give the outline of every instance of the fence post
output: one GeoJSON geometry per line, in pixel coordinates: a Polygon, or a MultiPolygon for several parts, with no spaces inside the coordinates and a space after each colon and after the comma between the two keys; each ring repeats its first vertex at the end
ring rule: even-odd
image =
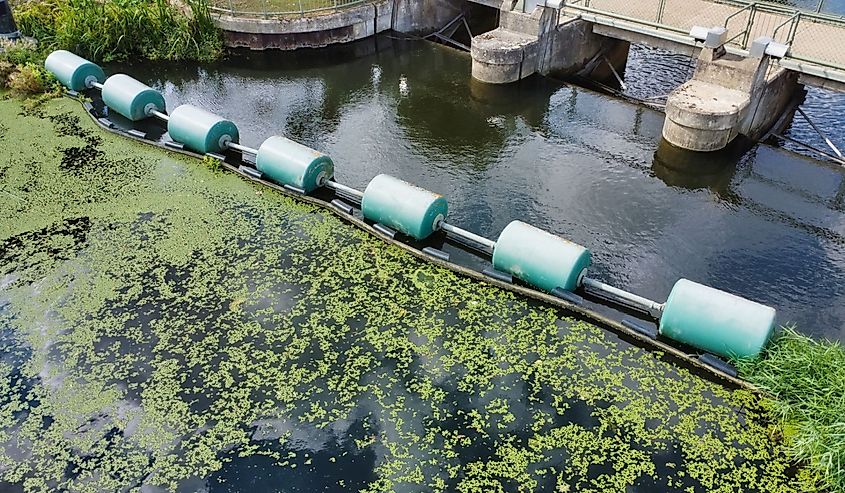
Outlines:
{"type": "Polygon", "coordinates": [[[821,13],[822,11],[825,0],[820,0],[816,10],[817,13],[821,13]]]}
{"type": "Polygon", "coordinates": [[[302,0],[298,0],[300,15],[302,16],[304,15],[304,11],[302,3],[302,0]]]}
{"type": "Polygon", "coordinates": [[[659,25],[662,21],[663,15],[665,10],[666,0],[660,0],[660,2],[658,8],[657,16],[656,21],[659,25]]]}
{"type": "Polygon", "coordinates": [[[794,40],[794,38],[797,33],[798,24],[799,24],[801,16],[800,10],[795,16],[793,24],[790,27],[790,32],[788,33],[788,37],[785,44],[792,45],[794,40]]]}
{"type": "Polygon", "coordinates": [[[742,45],[741,44],[742,49],[746,49],[748,41],[751,31],[756,12],[756,2],[751,4],[750,11],[747,22],[745,31],[743,36],[742,45]]]}

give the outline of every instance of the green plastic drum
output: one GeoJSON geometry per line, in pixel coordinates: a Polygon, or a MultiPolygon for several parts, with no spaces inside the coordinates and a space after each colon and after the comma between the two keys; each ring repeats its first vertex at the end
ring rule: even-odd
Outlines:
{"type": "Polygon", "coordinates": [[[102,92],[102,98],[105,104],[112,110],[133,121],[141,120],[150,116],[152,109],[161,112],[165,112],[165,102],[163,96],[157,91],[129,76],[124,74],[116,74],[109,77],[103,85],[102,92]]]}
{"type": "Polygon", "coordinates": [[[184,145],[188,148],[200,153],[220,152],[226,150],[229,142],[237,143],[239,139],[238,129],[234,123],[219,116],[200,108],[186,104],[178,107],[171,113],[167,126],[171,139],[184,145]]]}
{"type": "Polygon", "coordinates": [[[374,177],[365,190],[362,202],[362,212],[365,218],[386,225],[418,240],[422,240],[433,233],[447,216],[448,206],[446,199],[440,195],[423,189],[388,175],[382,174],[374,177]]]}
{"type": "Polygon", "coordinates": [[[56,50],[49,55],[45,61],[45,69],[52,74],[67,88],[74,91],[81,91],[91,87],[91,82],[98,82],[102,83],[105,79],[104,72],[99,66],[66,50],[56,50]]]}
{"type": "Polygon", "coordinates": [[[768,342],[774,329],[776,310],[770,307],[697,283],[682,278],[675,284],[665,305],[659,327],[662,335],[720,356],[731,357],[752,357],[758,355],[768,342]]]}
{"type": "Polygon", "coordinates": [[[502,231],[495,245],[492,261],[495,269],[508,273],[531,285],[546,291],[551,291],[558,287],[568,291],[573,291],[579,286],[591,262],[591,252],[582,246],[520,221],[513,221],[502,231]]]}
{"type": "Polygon", "coordinates": [[[331,158],[313,149],[281,136],[272,136],[263,143],[258,150],[256,161],[256,167],[274,181],[280,184],[285,184],[299,188],[309,193],[319,187],[326,180],[333,176],[334,166],[331,158]]]}

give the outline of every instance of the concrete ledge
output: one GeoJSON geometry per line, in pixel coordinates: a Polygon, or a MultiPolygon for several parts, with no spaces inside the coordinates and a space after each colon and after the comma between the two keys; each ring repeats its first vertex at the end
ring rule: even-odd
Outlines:
{"type": "Polygon", "coordinates": [[[213,16],[215,24],[222,30],[226,31],[253,34],[286,34],[307,33],[336,30],[358,24],[367,23],[373,24],[377,11],[381,10],[390,19],[391,11],[387,8],[388,1],[366,3],[334,12],[318,13],[295,17],[280,17],[268,18],[237,16],[222,14],[213,16]]]}
{"type": "Polygon", "coordinates": [[[526,50],[535,50],[538,43],[538,38],[509,31],[498,27],[492,31],[473,37],[471,44],[471,55],[474,61],[495,65],[506,65],[523,62],[526,50]]]}
{"type": "Polygon", "coordinates": [[[690,80],[677,88],[668,98],[666,108],[666,118],[685,127],[707,130],[723,130],[733,128],[736,124],[740,116],[750,102],[750,98],[748,94],[699,80],[690,80]]]}
{"type": "Polygon", "coordinates": [[[539,42],[538,37],[514,32],[501,28],[497,28],[492,31],[473,37],[471,44],[472,70],[472,77],[479,81],[494,84],[503,84],[515,82],[536,72],[538,67],[538,50],[539,42]]]}
{"type": "Polygon", "coordinates": [[[670,119],[667,114],[662,131],[663,138],[672,145],[687,150],[705,152],[716,151],[725,148],[737,135],[734,129],[730,128],[724,129],[707,130],[699,128],[693,128],[678,124],[670,119]]]}
{"type": "Polygon", "coordinates": [[[384,1],[364,4],[339,11],[294,18],[273,18],[267,19],[219,15],[214,17],[215,24],[221,29],[227,46],[232,47],[244,47],[257,50],[272,49],[292,50],[300,48],[315,48],[337,43],[346,43],[365,38],[391,28],[392,11],[389,1],[384,1]]]}
{"type": "Polygon", "coordinates": [[[303,16],[267,18],[212,13],[215,24],[222,30],[226,44],[231,47],[245,47],[256,50],[273,49],[291,50],[307,47],[313,48],[359,40],[392,29],[408,33],[429,32],[439,29],[460,12],[462,0],[373,0],[363,4],[347,7],[337,11],[315,12],[303,16]]]}

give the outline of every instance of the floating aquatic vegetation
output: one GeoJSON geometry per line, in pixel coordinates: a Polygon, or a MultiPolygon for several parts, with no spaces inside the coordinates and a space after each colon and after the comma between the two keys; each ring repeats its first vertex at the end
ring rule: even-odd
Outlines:
{"type": "Polygon", "coordinates": [[[74,102],[60,99],[24,115],[15,100],[0,101],[2,121],[15,121],[0,137],[7,160],[0,164],[0,241],[4,246],[0,298],[0,333],[6,350],[0,362],[0,481],[22,484],[27,491],[107,491],[156,486],[169,491],[188,484],[225,492],[241,469],[240,488],[298,483],[368,491],[632,491],[804,491],[803,476],[794,475],[779,439],[783,430],[764,419],[770,403],[744,390],[729,389],[695,376],[656,353],[635,347],[607,332],[550,308],[417,260],[322,211],[189,159],[97,131],[74,102]]]}

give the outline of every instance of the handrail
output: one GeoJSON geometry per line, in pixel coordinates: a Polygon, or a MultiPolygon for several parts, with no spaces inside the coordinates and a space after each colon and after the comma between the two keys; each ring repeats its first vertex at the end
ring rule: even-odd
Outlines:
{"type": "Polygon", "coordinates": [[[756,2],[752,2],[752,3],[735,12],[731,14],[726,17],[724,27],[727,28],[728,26],[729,20],[743,12],[743,11],[754,8],[756,4],[756,2]]]}
{"type": "MultiPolygon", "coordinates": [[[[797,19],[800,19],[801,13],[797,12],[794,14],[785,21],[777,26],[774,30],[772,34],[772,39],[777,40],[778,31],[788,24],[790,24],[790,28],[789,32],[792,33],[792,31],[797,19]]],[[[790,37],[788,33],[787,40],[784,41],[785,44],[789,44],[789,39],[790,37]]]]}
{"type": "MultiPolygon", "coordinates": [[[[834,49],[830,46],[818,46],[810,41],[816,29],[821,29],[827,43],[836,43],[845,38],[845,17],[786,8],[765,2],[740,0],[709,0],[724,10],[724,25],[727,29],[731,22],[744,13],[748,13],[744,29],[737,33],[732,32],[726,46],[727,50],[746,56],[752,36],[784,37],[784,30],[790,25],[783,41],[791,47],[787,55],[775,63],[798,72],[838,82],[845,80],[845,53],[834,49]],[[770,25],[780,22],[773,31],[770,25]],[[824,29],[833,30],[831,35],[824,29]],[[736,6],[737,10],[733,11],[732,6],[736,6]]],[[[673,8],[673,3],[683,5],[683,0],[662,0],[652,4],[650,11],[633,14],[622,13],[616,10],[612,1],[599,7],[585,6],[586,0],[576,0],[562,6],[569,16],[658,37],[694,46],[687,23],[675,19],[663,20],[663,12],[673,8]],[[653,22],[656,17],[660,22],[653,22]]],[[[620,6],[624,4],[624,0],[619,0],[620,6]]]]}
{"type": "Polygon", "coordinates": [[[746,26],[744,30],[738,33],[727,41],[726,44],[730,43],[740,36],[744,36],[741,45],[744,49],[747,45],[747,40],[750,33],[754,18],[757,4],[756,2],[752,2],[752,3],[733,13],[727,16],[725,20],[724,27],[727,29],[730,20],[745,11],[750,9],[750,13],[746,22],[746,26]]]}

